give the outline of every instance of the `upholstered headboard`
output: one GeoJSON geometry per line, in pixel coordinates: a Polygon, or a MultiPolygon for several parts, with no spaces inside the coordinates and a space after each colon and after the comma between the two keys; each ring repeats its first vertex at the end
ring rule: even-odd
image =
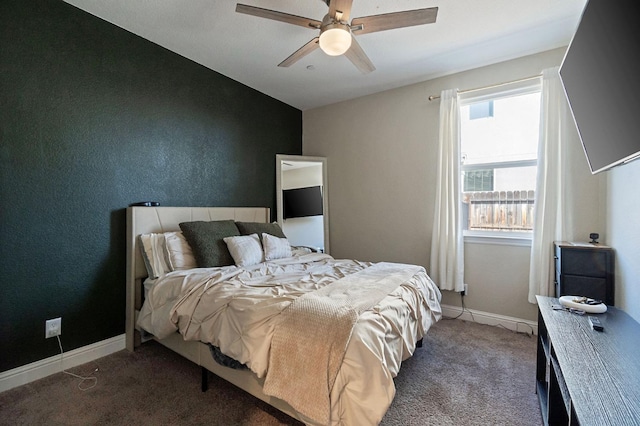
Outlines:
{"type": "Polygon", "coordinates": [[[248,222],[256,222],[267,223],[270,219],[270,209],[265,207],[129,207],[126,212],[127,220],[127,272],[126,283],[127,287],[126,296],[126,328],[127,348],[133,351],[136,312],[141,299],[141,280],[147,276],[147,273],[139,245],[138,234],[175,231],[180,231],[179,224],[183,222],[198,221],[230,220],[248,222]]]}

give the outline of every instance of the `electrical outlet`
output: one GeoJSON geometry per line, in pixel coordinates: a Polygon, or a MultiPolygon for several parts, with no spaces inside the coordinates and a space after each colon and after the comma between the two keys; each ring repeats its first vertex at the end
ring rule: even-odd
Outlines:
{"type": "Polygon", "coordinates": [[[468,295],[468,284],[465,283],[464,285],[464,289],[462,293],[463,297],[464,296],[468,295]]]}
{"type": "Polygon", "coordinates": [[[45,338],[49,338],[61,335],[61,317],[53,319],[47,320],[46,319],[45,326],[45,338]]]}

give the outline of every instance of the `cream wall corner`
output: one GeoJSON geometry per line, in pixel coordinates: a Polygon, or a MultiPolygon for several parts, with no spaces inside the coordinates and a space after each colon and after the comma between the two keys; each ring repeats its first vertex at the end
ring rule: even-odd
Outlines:
{"type": "Polygon", "coordinates": [[[605,242],[614,248],[616,255],[615,277],[616,281],[616,305],[631,315],[635,320],[640,322],[640,213],[640,192],[637,187],[640,182],[640,161],[636,161],[611,169],[607,174],[607,238],[605,242]]]}

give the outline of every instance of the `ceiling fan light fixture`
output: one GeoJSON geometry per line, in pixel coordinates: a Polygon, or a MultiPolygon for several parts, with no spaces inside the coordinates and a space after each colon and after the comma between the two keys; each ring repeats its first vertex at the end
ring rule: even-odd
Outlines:
{"type": "Polygon", "coordinates": [[[347,25],[339,23],[333,23],[323,27],[319,39],[320,48],[328,55],[333,56],[338,56],[343,54],[350,48],[352,40],[351,34],[347,25]]]}

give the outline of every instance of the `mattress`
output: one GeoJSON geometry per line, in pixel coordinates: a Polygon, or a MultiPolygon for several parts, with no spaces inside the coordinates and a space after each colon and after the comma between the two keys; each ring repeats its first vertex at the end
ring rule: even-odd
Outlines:
{"type": "MultiPolygon", "coordinates": [[[[283,312],[296,300],[305,294],[309,294],[373,268],[377,264],[347,259],[336,259],[323,253],[311,253],[245,267],[231,266],[212,268],[199,268],[171,272],[151,282],[139,316],[137,326],[161,339],[179,331],[186,340],[201,341],[218,347],[222,353],[244,364],[260,378],[268,377],[272,340],[283,318],[283,312]]],[[[412,355],[417,343],[432,325],[441,318],[440,292],[422,267],[406,265],[413,268],[409,277],[359,314],[350,334],[336,375],[329,392],[328,422],[319,421],[317,417],[309,417],[308,424],[379,424],[395,395],[394,378],[400,370],[401,362],[412,355]]],[[[296,401],[287,401],[296,407],[296,401]]]]}

